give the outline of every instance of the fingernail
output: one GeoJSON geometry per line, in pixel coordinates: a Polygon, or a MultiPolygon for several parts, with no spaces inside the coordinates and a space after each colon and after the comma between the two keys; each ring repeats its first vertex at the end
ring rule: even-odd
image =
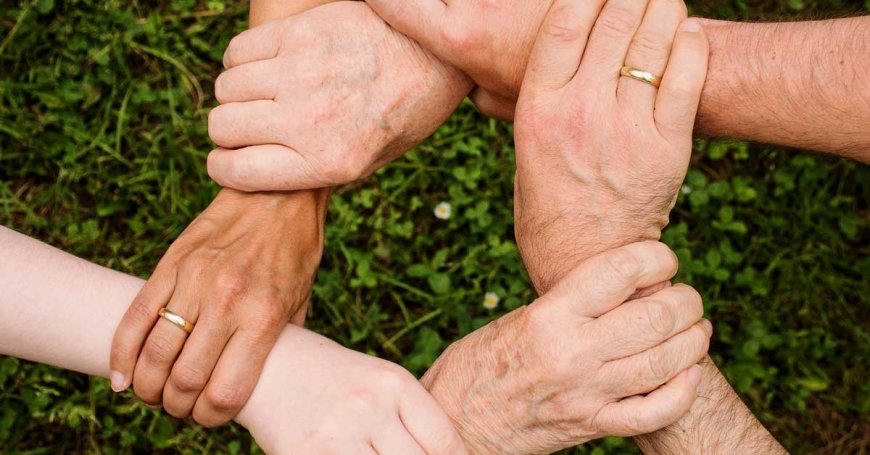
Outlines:
{"type": "Polygon", "coordinates": [[[111,387],[114,392],[120,392],[124,391],[127,387],[127,383],[125,377],[121,372],[113,370],[110,375],[111,387]]]}
{"type": "Polygon", "coordinates": [[[160,404],[154,405],[152,405],[145,403],[144,404],[147,408],[151,410],[158,411],[162,409],[162,407],[160,404]]]}
{"type": "Polygon", "coordinates": [[[688,374],[688,379],[694,386],[698,386],[701,380],[702,372],[700,365],[695,365],[689,369],[688,374]]]}
{"type": "Polygon", "coordinates": [[[695,33],[700,31],[702,27],[700,22],[697,19],[691,18],[684,21],[681,25],[680,29],[681,31],[695,33]]]}

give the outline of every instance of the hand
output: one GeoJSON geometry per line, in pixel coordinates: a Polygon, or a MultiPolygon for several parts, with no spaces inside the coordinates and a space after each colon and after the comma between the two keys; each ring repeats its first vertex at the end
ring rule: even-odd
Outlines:
{"type": "Polygon", "coordinates": [[[447,417],[435,401],[412,375],[398,366],[380,359],[349,350],[325,338],[295,326],[288,326],[268,358],[263,374],[254,393],[236,420],[248,429],[259,445],[270,455],[288,454],[459,455],[466,453],[461,440],[447,417]]]}
{"type": "Polygon", "coordinates": [[[411,40],[394,31],[362,2],[344,1],[324,5],[288,19],[272,22],[244,32],[232,40],[225,54],[226,71],[215,82],[216,97],[222,104],[209,114],[209,130],[212,140],[220,147],[208,156],[209,175],[221,185],[247,191],[295,190],[327,187],[348,183],[370,174],[407,151],[437,129],[467,93],[470,85],[460,72],[442,63],[411,40]]]}
{"type": "MultiPolygon", "coordinates": [[[[472,0],[452,0],[448,2],[441,0],[366,0],[374,10],[398,31],[410,37],[445,61],[464,71],[478,86],[472,93],[471,98],[485,114],[507,120],[513,120],[515,104],[525,72],[529,54],[540,26],[553,0],[510,0],[494,1],[472,0]]],[[[589,9],[599,9],[605,0],[589,0],[582,2],[589,9]]]]}
{"type": "Polygon", "coordinates": [[[629,436],[653,431],[677,421],[692,406],[701,372],[697,364],[707,351],[712,330],[710,322],[702,319],[703,308],[700,296],[688,286],[678,284],[641,299],[626,301],[638,290],[672,278],[678,267],[675,255],[663,244],[648,241],[616,249],[587,260],[553,289],[528,307],[519,309],[454,343],[435,363],[422,381],[454,421],[470,452],[478,454],[528,454],[549,453],[604,436],[629,436]]]}
{"type": "Polygon", "coordinates": [[[517,242],[533,281],[540,291],[545,291],[565,273],[590,255],[635,241],[658,239],[674,204],[690,160],[694,120],[707,71],[708,43],[697,21],[687,19],[683,2],[653,0],[647,9],[645,2],[611,0],[600,12],[588,2],[557,0],[549,13],[532,54],[517,107],[515,134],[517,161],[515,210],[517,242]],[[624,64],[663,76],[661,89],[618,74],[624,64]]]}
{"type": "Polygon", "coordinates": [[[180,418],[192,415],[196,421],[206,426],[215,426],[229,421],[245,403],[256,383],[264,362],[277,337],[291,319],[299,325],[304,319],[311,287],[321,255],[326,193],[246,194],[225,189],[170,247],[150,279],[132,303],[118,327],[113,341],[111,360],[113,390],[119,391],[133,385],[136,395],[152,406],[162,405],[169,414],[180,418]],[[191,335],[157,315],[163,306],[196,325],[191,335]]]}

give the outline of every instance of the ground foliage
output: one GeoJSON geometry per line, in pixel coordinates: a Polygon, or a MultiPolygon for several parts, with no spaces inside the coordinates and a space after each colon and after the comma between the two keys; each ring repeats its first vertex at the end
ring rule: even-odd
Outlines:
{"type": "MultiPolygon", "coordinates": [[[[146,278],[165,249],[217,191],[204,172],[204,158],[210,148],[205,121],[222,52],[230,38],[245,27],[246,6],[224,1],[0,0],[0,222],[100,264],[146,278]]],[[[712,353],[741,394],[784,445],[796,453],[865,453],[870,444],[868,366],[868,197],[870,193],[870,171],[851,162],[740,142],[698,139],[687,182],[664,238],[682,257],[680,278],[699,288],[716,329],[712,353]]],[[[331,203],[324,262],[315,287],[310,327],[353,348],[400,362],[419,375],[452,340],[534,299],[512,237],[512,127],[482,117],[466,103],[430,140],[369,180],[338,191],[331,203]],[[432,208],[444,200],[453,205],[451,220],[435,219],[432,208]],[[485,292],[497,292],[502,302],[492,311],[481,306],[485,292]]],[[[0,356],[0,453],[247,453],[256,449],[245,431],[234,425],[211,431],[149,411],[127,395],[113,395],[106,381],[0,356]]],[[[870,1],[760,0],[693,1],[695,14],[732,19],[772,19],[867,14],[870,1]]],[[[635,453],[630,442],[614,438],[575,449],[575,454],[635,453]]]]}

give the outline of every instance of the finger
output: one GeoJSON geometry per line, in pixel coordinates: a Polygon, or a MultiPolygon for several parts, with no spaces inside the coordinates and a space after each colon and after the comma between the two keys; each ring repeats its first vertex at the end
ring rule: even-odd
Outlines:
{"type": "Polygon", "coordinates": [[[371,0],[366,3],[386,22],[394,29],[418,42],[423,47],[442,58],[449,60],[452,52],[443,37],[445,27],[449,26],[448,17],[448,6],[441,0],[406,0],[402,1],[388,0],[371,0]]]}
{"type": "MultiPolygon", "coordinates": [[[[645,16],[641,25],[629,48],[625,64],[633,68],[649,72],[661,78],[665,70],[677,30],[680,24],[687,16],[687,9],[682,0],[651,0],[645,16]]],[[[622,104],[630,107],[643,118],[653,119],[653,110],[657,93],[657,89],[650,84],[627,77],[621,77],[618,83],[617,96],[622,104]]]]}
{"type": "Polygon", "coordinates": [[[625,61],[629,46],[639,27],[647,8],[648,0],[608,0],[596,22],[592,30],[583,63],[578,73],[578,80],[582,80],[585,84],[594,84],[606,93],[611,93],[615,96],[620,69],[625,61]]]}
{"type": "Polygon", "coordinates": [[[687,330],[674,336],[663,343],[636,355],[607,363],[604,367],[616,377],[633,379],[612,384],[612,391],[616,397],[625,397],[640,394],[646,394],[674,378],[681,372],[702,360],[707,354],[712,334],[712,326],[708,320],[702,320],[687,330]]]}
{"type": "Polygon", "coordinates": [[[224,67],[229,69],[239,65],[261,60],[268,60],[277,56],[281,49],[281,33],[282,25],[286,26],[285,21],[289,21],[293,18],[280,21],[273,21],[245,31],[232,38],[224,54],[223,61],[224,67]]]}
{"type": "Polygon", "coordinates": [[[274,100],[277,95],[281,80],[282,74],[276,66],[275,60],[262,60],[232,67],[220,74],[215,82],[215,96],[219,103],[224,104],[260,100],[274,100]]]}
{"type": "Polygon", "coordinates": [[[645,298],[627,302],[598,318],[587,326],[592,335],[592,339],[601,341],[601,345],[596,350],[604,360],[615,360],[645,351],[686,330],[701,320],[703,316],[703,300],[696,290],[687,285],[680,284],[664,289],[653,295],[645,298]]]}
{"type": "Polygon", "coordinates": [[[398,419],[394,422],[384,426],[372,440],[372,446],[379,455],[425,455],[427,454],[417,443],[398,419]]]}
{"type": "Polygon", "coordinates": [[[601,11],[603,0],[578,1],[574,0],[555,0],[545,18],[531,52],[523,86],[535,89],[552,91],[560,88],[567,84],[575,75],[581,62],[589,35],[595,21],[601,11]]]}
{"type": "Polygon", "coordinates": [[[217,149],[208,154],[207,167],[209,176],[221,186],[242,191],[284,191],[314,189],[328,187],[340,182],[332,182],[320,173],[314,171],[315,167],[307,158],[294,149],[281,145],[271,144],[246,147],[235,150],[217,149]]]}
{"type": "MultiPolygon", "coordinates": [[[[153,406],[162,403],[163,390],[172,367],[188,336],[184,330],[165,319],[160,317],[146,340],[133,374],[133,385],[135,393],[144,402],[153,406]]],[[[185,287],[180,287],[175,293],[167,306],[169,310],[195,325],[198,317],[198,309],[192,299],[191,292],[185,287]]]]}
{"type": "Polygon", "coordinates": [[[258,100],[247,102],[224,104],[216,107],[209,112],[208,125],[209,135],[213,142],[220,147],[231,148],[265,144],[281,144],[285,142],[285,112],[279,103],[271,100],[258,100]]]}
{"type": "MultiPolygon", "coordinates": [[[[278,332],[255,333],[251,330],[239,329],[233,334],[222,353],[208,383],[196,402],[193,411],[193,418],[203,426],[212,427],[224,424],[236,416],[247,401],[256,385],[268,354],[277,339],[280,329],[280,323],[278,332]]],[[[272,327],[276,324],[263,324],[257,326],[272,327]]]]}
{"type": "Polygon", "coordinates": [[[504,121],[513,121],[516,105],[516,100],[498,96],[477,86],[471,93],[469,97],[483,114],[504,121]]]}
{"type": "Polygon", "coordinates": [[[661,134],[673,144],[691,137],[700,100],[707,73],[709,56],[709,44],[700,22],[695,19],[688,19],[682,23],[677,33],[671,54],[656,101],[655,120],[661,134]]]}
{"type": "Polygon", "coordinates": [[[403,393],[399,408],[400,418],[403,425],[412,436],[428,455],[463,455],[467,454],[464,444],[450,420],[436,401],[421,385],[403,393]]]}
{"type": "Polygon", "coordinates": [[[697,396],[697,387],[701,380],[701,367],[696,365],[680,374],[665,385],[645,396],[634,396],[608,405],[601,409],[597,417],[599,426],[609,435],[625,437],[634,436],[641,434],[651,433],[674,423],[687,413],[697,396]]]}
{"type": "Polygon", "coordinates": [[[548,304],[560,302],[581,316],[589,318],[599,317],[620,305],[638,290],[669,280],[675,275],[678,268],[678,261],[675,254],[663,243],[649,241],[631,244],[602,253],[588,259],[572,271],[549,292],[539,300],[548,304]]]}
{"type": "Polygon", "coordinates": [[[186,418],[191,414],[197,399],[205,387],[232,333],[222,318],[204,316],[199,321],[184,346],[181,353],[172,367],[170,374],[163,391],[163,408],[171,415],[178,418],[186,418]]]}
{"type": "Polygon", "coordinates": [[[172,296],[176,281],[175,269],[165,264],[159,264],[154,273],[142,288],[125,313],[116,330],[113,339],[110,360],[112,389],[117,392],[127,389],[132,383],[134,369],[145,340],[157,321],[159,309],[165,306],[172,296]]]}

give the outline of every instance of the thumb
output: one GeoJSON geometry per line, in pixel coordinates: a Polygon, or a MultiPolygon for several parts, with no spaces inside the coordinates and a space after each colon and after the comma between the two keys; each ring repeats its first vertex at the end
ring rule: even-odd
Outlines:
{"type": "Polygon", "coordinates": [[[314,170],[313,166],[297,150],[281,145],[268,144],[246,147],[234,150],[219,148],[208,154],[207,165],[209,176],[221,186],[247,192],[262,191],[290,191],[322,188],[345,182],[330,182],[314,170]]]}
{"type": "Polygon", "coordinates": [[[576,315],[588,318],[597,318],[619,306],[639,290],[670,280],[676,273],[679,266],[676,255],[663,243],[648,241],[631,244],[610,250],[589,258],[574,269],[547,293],[544,300],[576,315]]]}

